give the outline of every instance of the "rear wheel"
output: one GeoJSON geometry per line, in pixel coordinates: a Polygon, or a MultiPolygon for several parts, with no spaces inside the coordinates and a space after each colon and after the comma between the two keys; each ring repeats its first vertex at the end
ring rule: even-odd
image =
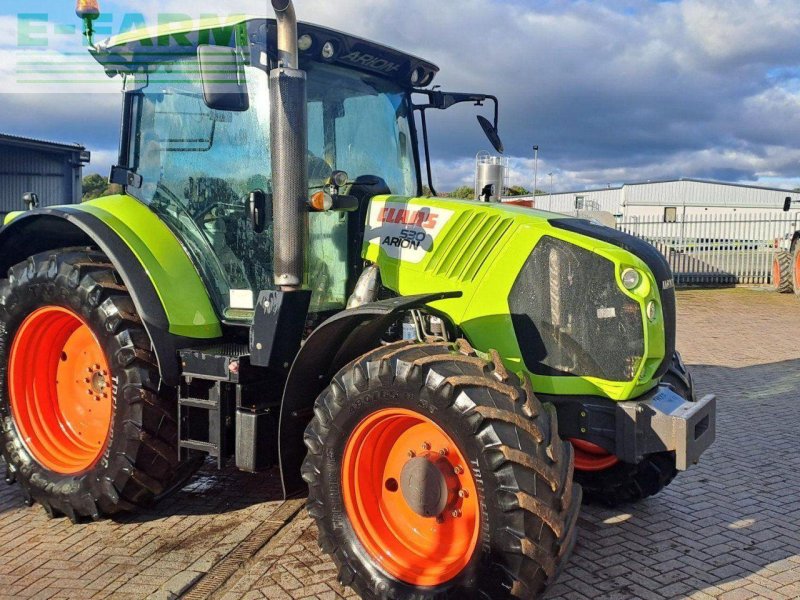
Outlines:
{"type": "Polygon", "coordinates": [[[51,516],[65,515],[74,520],[86,517],[95,518],[150,503],[190,475],[196,464],[180,464],[177,458],[176,402],[169,390],[159,390],[159,375],[148,337],[127,290],[104,254],[87,249],[68,249],[37,255],[12,268],[0,286],[0,440],[10,482],[18,481],[28,502],[39,501],[51,516]]]}
{"type": "Polygon", "coordinates": [[[363,598],[397,599],[534,597],[557,577],[574,543],[581,490],[572,484],[572,455],[570,446],[559,440],[554,408],[541,406],[528,385],[506,371],[495,354],[493,363],[482,360],[463,341],[457,348],[450,344],[412,344],[403,342],[378,349],[346,366],[319,397],[305,439],[309,451],[302,473],[310,488],[308,507],[319,527],[321,548],[333,556],[343,583],[354,588],[363,598]]]}
{"type": "MultiPolygon", "coordinates": [[[[664,452],[648,455],[638,464],[625,463],[600,447],[582,440],[571,440],[576,452],[575,465],[575,480],[583,487],[584,499],[587,503],[596,503],[612,507],[627,503],[633,503],[658,493],[672,481],[677,474],[674,452],[664,452]]],[[[676,351],[669,369],[662,379],[662,383],[670,385],[675,392],[687,400],[695,401],[692,377],[681,360],[680,355],[676,351]]]]}
{"type": "Polygon", "coordinates": [[[793,277],[797,276],[793,274],[792,263],[792,256],[788,250],[778,249],[773,256],[770,287],[775,291],[782,293],[791,293],[793,288],[793,277]]]}

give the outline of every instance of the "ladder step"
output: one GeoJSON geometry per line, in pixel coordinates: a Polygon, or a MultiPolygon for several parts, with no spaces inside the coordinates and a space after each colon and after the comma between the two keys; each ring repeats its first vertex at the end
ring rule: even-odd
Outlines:
{"type": "Polygon", "coordinates": [[[216,457],[220,457],[219,449],[217,445],[211,443],[193,440],[181,440],[179,443],[180,448],[201,451],[207,453],[211,456],[216,457]]]}
{"type": "Polygon", "coordinates": [[[179,406],[192,407],[212,411],[219,411],[219,403],[217,400],[213,400],[194,398],[179,398],[179,406]]]}

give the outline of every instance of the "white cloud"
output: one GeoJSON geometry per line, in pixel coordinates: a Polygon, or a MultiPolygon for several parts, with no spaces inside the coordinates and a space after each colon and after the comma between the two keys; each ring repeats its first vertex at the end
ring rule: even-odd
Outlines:
{"type": "Polygon", "coordinates": [[[793,0],[686,0],[681,5],[687,36],[718,66],[751,62],[780,62],[791,54],[795,55],[800,45],[796,34],[800,25],[800,4],[793,0]]]}
{"type": "MultiPolygon", "coordinates": [[[[796,69],[800,48],[800,4],[793,0],[688,0],[659,3],[643,0],[614,0],[609,2],[464,0],[456,4],[452,1],[396,0],[294,0],[300,19],[361,35],[433,60],[443,69],[436,82],[449,89],[495,93],[501,100],[501,132],[512,160],[512,182],[533,187],[532,144],[540,145],[539,187],[549,184],[548,172],[554,172],[554,186],[559,189],[670,177],[725,178],[753,182],[763,178],[792,183],[800,173],[795,145],[800,129],[800,85],[796,69]]],[[[472,183],[475,152],[488,147],[476,126],[473,108],[460,107],[448,113],[430,115],[438,188],[472,183]]],[[[244,0],[222,4],[213,0],[117,0],[113,10],[143,13],[154,22],[159,13],[216,14],[251,13],[264,15],[268,4],[262,0],[244,0]]],[[[104,146],[110,152],[115,144],[118,98],[97,101],[106,131],[104,146]]],[[[64,114],[51,99],[54,110],[42,109],[41,118],[59,131],[64,114]]],[[[0,39],[6,39],[14,22],[0,16],[0,39]]],[[[0,66],[0,84],[13,75],[0,66]]]]}

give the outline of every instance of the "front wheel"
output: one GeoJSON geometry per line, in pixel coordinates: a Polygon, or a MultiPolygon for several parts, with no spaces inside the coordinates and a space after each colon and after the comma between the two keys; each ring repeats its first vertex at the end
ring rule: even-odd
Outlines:
{"type": "Polygon", "coordinates": [[[440,598],[533,598],[555,579],[565,563],[575,539],[581,488],[572,484],[572,451],[558,436],[554,408],[541,406],[528,385],[506,371],[495,354],[493,363],[479,358],[467,344],[416,344],[400,342],[365,355],[341,370],[315,403],[315,415],[304,437],[309,451],[302,473],[310,488],[308,510],[317,522],[321,547],[335,559],[342,581],[365,598],[417,599],[440,598]]]}

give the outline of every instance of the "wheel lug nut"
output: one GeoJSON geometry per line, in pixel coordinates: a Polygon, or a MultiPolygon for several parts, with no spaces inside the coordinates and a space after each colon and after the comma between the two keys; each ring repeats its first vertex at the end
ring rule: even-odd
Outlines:
{"type": "Polygon", "coordinates": [[[431,448],[431,444],[427,442],[422,443],[422,447],[425,451],[429,451],[431,448]]]}
{"type": "Polygon", "coordinates": [[[448,449],[446,448],[442,448],[439,452],[440,456],[447,456],[449,453],[448,449]]]}
{"type": "Polygon", "coordinates": [[[460,518],[462,514],[460,510],[458,509],[454,509],[451,514],[455,518],[460,518]]]}
{"type": "Polygon", "coordinates": [[[455,473],[458,475],[460,475],[464,473],[464,471],[462,467],[460,466],[456,466],[454,469],[455,473]]]}
{"type": "Polygon", "coordinates": [[[417,455],[416,454],[413,450],[409,450],[408,452],[408,456],[409,458],[413,458],[417,455]]]}
{"type": "Polygon", "coordinates": [[[469,494],[467,490],[462,489],[458,491],[458,496],[463,499],[469,497],[469,494]]]}

